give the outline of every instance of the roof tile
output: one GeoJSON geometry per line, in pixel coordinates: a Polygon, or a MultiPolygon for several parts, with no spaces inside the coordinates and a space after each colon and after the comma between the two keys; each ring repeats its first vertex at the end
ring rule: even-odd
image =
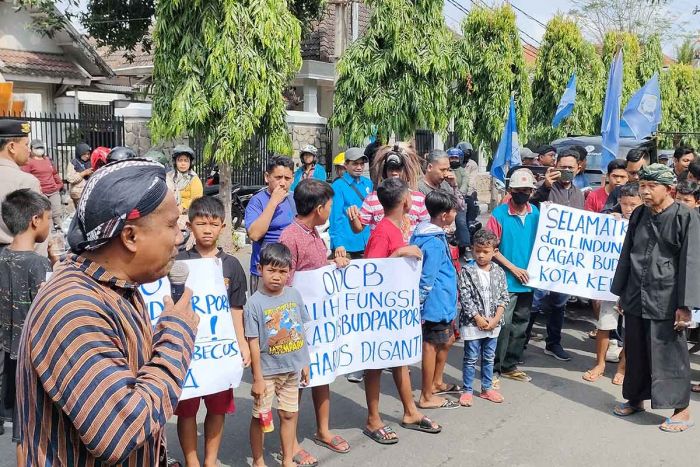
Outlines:
{"type": "Polygon", "coordinates": [[[61,78],[84,79],[86,76],[77,65],[68,58],[61,54],[5,49],[0,48],[0,71],[10,74],[28,75],[35,76],[48,76],[61,78]]]}

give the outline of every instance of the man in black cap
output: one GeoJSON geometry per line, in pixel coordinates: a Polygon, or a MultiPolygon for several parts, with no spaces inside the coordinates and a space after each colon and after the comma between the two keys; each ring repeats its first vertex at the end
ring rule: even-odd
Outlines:
{"type": "Polygon", "coordinates": [[[21,453],[26,460],[22,465],[137,465],[145,467],[164,465],[165,457],[164,438],[166,421],[173,415],[191,360],[199,318],[191,308],[191,292],[188,288],[176,304],[168,297],[155,330],[137,286],[155,281],[167,274],[177,254],[177,246],[183,239],[177,224],[179,213],[174,196],[167,188],[163,165],[141,159],[131,159],[105,165],[88,179],[68,234],[68,239],[73,255],[67,258],[36,297],[23,331],[17,363],[18,405],[21,453]]]}
{"type": "MultiPolygon", "coordinates": [[[[5,119],[1,119],[0,124],[0,202],[9,194],[15,190],[27,188],[41,194],[41,187],[38,179],[32,175],[21,171],[20,167],[27,163],[30,155],[29,138],[31,128],[29,122],[5,119]]],[[[0,250],[11,243],[13,237],[0,216],[0,250]]]]}
{"type": "Polygon", "coordinates": [[[539,165],[547,167],[554,167],[556,160],[557,155],[556,148],[550,145],[543,145],[539,147],[535,151],[538,155],[538,159],[539,165]]]}

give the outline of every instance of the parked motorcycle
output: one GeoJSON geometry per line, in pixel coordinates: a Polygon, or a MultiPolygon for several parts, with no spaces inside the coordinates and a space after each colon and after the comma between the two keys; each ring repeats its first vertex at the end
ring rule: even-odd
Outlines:
{"type": "MultiPolygon", "coordinates": [[[[253,196],[265,188],[264,186],[255,185],[253,186],[243,186],[234,182],[231,188],[231,197],[232,201],[231,210],[231,221],[232,229],[235,230],[239,229],[243,223],[246,208],[248,203],[253,196]]],[[[219,192],[220,188],[218,184],[207,184],[204,188],[204,196],[219,196],[219,192]]]]}

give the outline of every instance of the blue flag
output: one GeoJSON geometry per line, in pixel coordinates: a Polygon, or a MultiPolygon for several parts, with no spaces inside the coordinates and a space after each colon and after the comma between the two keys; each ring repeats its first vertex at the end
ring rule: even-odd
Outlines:
{"type": "Polygon", "coordinates": [[[621,136],[626,137],[633,137],[637,139],[642,139],[650,135],[655,132],[661,120],[661,100],[659,82],[657,73],[655,73],[631,98],[623,112],[621,124],[621,136]]]}
{"type": "Polygon", "coordinates": [[[620,104],[622,93],[623,65],[623,53],[621,49],[612,62],[610,68],[607,85],[602,120],[601,131],[602,147],[601,168],[604,173],[607,171],[607,165],[616,158],[619,145],[620,123],[620,104]]]}
{"type": "Polygon", "coordinates": [[[576,76],[573,72],[568,82],[552,121],[552,127],[557,128],[562,121],[572,113],[574,107],[576,95],[576,76]]]}
{"type": "Polygon", "coordinates": [[[520,151],[518,137],[514,99],[511,95],[508,116],[497,151],[494,157],[491,170],[491,175],[505,183],[506,174],[510,167],[521,165],[520,151]]]}

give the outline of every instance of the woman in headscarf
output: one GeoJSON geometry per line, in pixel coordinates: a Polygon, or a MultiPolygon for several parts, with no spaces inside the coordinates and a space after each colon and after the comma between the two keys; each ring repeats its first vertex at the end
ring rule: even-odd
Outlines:
{"type": "Polygon", "coordinates": [[[197,174],[192,169],[194,158],[194,152],[189,146],[183,145],[177,145],[174,149],[172,155],[174,170],[167,173],[166,181],[169,188],[174,192],[178,206],[182,215],[187,214],[190,204],[196,199],[203,196],[203,185],[197,174]]]}
{"type": "Polygon", "coordinates": [[[86,181],[93,172],[91,164],[91,150],[89,145],[85,143],[77,143],[75,151],[75,158],[72,159],[68,167],[66,178],[70,185],[69,195],[76,207],[85,186],[86,181]]]}
{"type": "MultiPolygon", "coordinates": [[[[425,206],[425,196],[417,188],[418,182],[422,176],[420,161],[414,149],[405,143],[399,143],[392,145],[382,146],[376,153],[370,169],[371,178],[375,187],[380,185],[383,180],[389,178],[399,178],[407,182],[411,190],[412,203],[410,211],[405,217],[405,221],[402,226],[402,231],[406,240],[410,238],[417,224],[423,221],[429,221],[430,217],[425,206]]],[[[353,231],[360,232],[367,225],[372,231],[384,216],[384,211],[375,191],[366,196],[361,209],[349,208],[348,214],[353,231]]]]}

